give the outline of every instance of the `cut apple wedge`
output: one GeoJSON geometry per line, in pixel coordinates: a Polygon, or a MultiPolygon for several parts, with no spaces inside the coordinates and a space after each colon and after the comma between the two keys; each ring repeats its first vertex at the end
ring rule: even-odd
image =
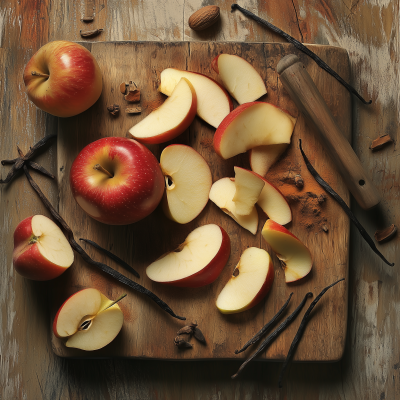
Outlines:
{"type": "Polygon", "coordinates": [[[278,159],[284,152],[288,146],[287,142],[280,144],[276,144],[260,146],[253,148],[249,151],[249,156],[250,166],[252,170],[262,176],[265,176],[269,169],[278,159]]]}
{"type": "Polygon", "coordinates": [[[117,336],[121,329],[123,324],[123,314],[117,303],[112,305],[113,301],[108,299],[96,289],[89,288],[79,291],[67,299],[62,305],[57,313],[53,323],[53,331],[56,336],[62,338],[68,338],[65,344],[67,347],[71,347],[89,351],[97,350],[107,345],[117,336]]]}
{"type": "Polygon", "coordinates": [[[174,251],[166,254],[148,266],[146,270],[147,276],[153,281],[174,286],[183,287],[199,287],[210,284],[217,279],[228,260],[230,255],[230,240],[228,235],[220,226],[213,224],[209,224],[197,228],[190,233],[184,242],[174,251]]]}
{"type": "Polygon", "coordinates": [[[244,311],[258,304],[265,296],[269,291],[273,283],[274,277],[274,270],[271,258],[266,251],[255,247],[250,247],[243,252],[239,261],[230,279],[222,290],[217,299],[216,305],[220,312],[226,314],[236,313],[244,311]]]}
{"type": "Polygon", "coordinates": [[[258,227],[258,214],[255,206],[248,215],[241,215],[237,213],[235,204],[232,198],[235,196],[236,188],[235,183],[233,178],[222,178],[214,183],[211,188],[209,196],[210,200],[214,202],[220,209],[235,220],[240,225],[255,235],[258,227]]]}
{"type": "Polygon", "coordinates": [[[296,120],[287,113],[279,108],[269,103],[259,102],[243,104],[230,113],[220,124],[215,134],[213,143],[215,151],[223,158],[227,159],[258,146],[285,143],[289,145],[296,120]]]}
{"type": "Polygon", "coordinates": [[[140,122],[132,127],[129,132],[132,137],[140,142],[148,144],[159,144],[173,139],[185,131],[189,126],[195,117],[197,108],[197,98],[195,90],[192,84],[187,79],[182,78],[177,84],[170,96],[161,106],[151,113],[140,122]]]}
{"type": "Polygon", "coordinates": [[[258,200],[265,183],[262,177],[251,171],[236,166],[234,167],[235,173],[235,187],[236,189],[235,194],[232,200],[235,204],[235,210],[238,215],[249,215],[253,209],[255,204],[258,200]]]}
{"type": "Polygon", "coordinates": [[[172,68],[169,68],[162,71],[160,78],[161,78],[161,82],[158,91],[170,97],[181,78],[186,78],[192,83],[197,95],[197,115],[209,124],[216,128],[218,127],[221,122],[233,109],[233,104],[228,94],[224,88],[215,81],[205,75],[196,72],[184,71],[172,68]]]}
{"type": "Polygon", "coordinates": [[[285,281],[288,283],[296,281],[303,278],[311,271],[312,265],[312,258],[309,250],[298,238],[281,225],[270,219],[265,222],[262,232],[262,236],[271,247],[281,262],[285,273],[285,281]]]}
{"type": "Polygon", "coordinates": [[[264,82],[260,75],[254,68],[252,65],[242,58],[236,55],[225,54],[217,55],[212,62],[212,67],[218,74],[224,86],[231,95],[236,99],[239,104],[242,104],[255,101],[267,93],[267,90],[264,82]]]}
{"type": "Polygon", "coordinates": [[[166,147],[163,151],[160,158],[160,165],[166,181],[166,190],[162,204],[165,215],[172,220],[182,224],[188,223],[198,216],[207,204],[212,183],[212,177],[210,169],[204,158],[196,151],[192,148],[185,145],[176,144],[166,147]]]}

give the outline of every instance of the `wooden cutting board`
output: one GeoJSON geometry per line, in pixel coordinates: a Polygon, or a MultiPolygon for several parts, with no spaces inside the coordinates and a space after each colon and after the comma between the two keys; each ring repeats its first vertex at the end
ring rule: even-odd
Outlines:
{"type": "MultiPolygon", "coordinates": [[[[288,197],[293,210],[293,221],[287,227],[306,244],[312,253],[314,264],[309,276],[296,284],[286,285],[278,260],[260,236],[266,217],[259,209],[259,229],[255,236],[242,228],[210,202],[199,216],[189,224],[180,225],[167,219],[160,208],[143,220],[130,226],[108,226],[93,220],[82,211],[73,199],[69,185],[69,173],[72,162],[82,148],[91,142],[106,136],[125,137],[129,128],[141,120],[164,101],[165,97],[157,91],[161,71],[168,67],[200,72],[219,80],[209,64],[216,55],[223,52],[242,56],[258,70],[267,84],[268,94],[261,99],[286,109],[296,117],[298,112],[279,81],[275,66],[284,55],[294,53],[298,55],[317,85],[347,138],[351,137],[351,98],[347,91],[334,79],[291,45],[278,43],[188,43],[117,42],[85,44],[97,60],[103,72],[103,92],[99,101],[87,111],[75,117],[59,120],[58,145],[59,211],[73,229],[76,238],[88,238],[115,253],[139,271],[141,278],[137,279],[94,249],[83,245],[92,257],[113,267],[154,292],[178,314],[197,321],[207,340],[205,347],[192,338],[193,349],[180,351],[173,343],[176,333],[185,323],[171,317],[146,297],[120,284],[86,263],[77,255],[73,266],[55,281],[51,302],[53,319],[58,308],[68,296],[83,288],[94,287],[113,300],[126,291],[129,296],[119,303],[125,318],[123,329],[112,343],[101,350],[89,352],[66,348],[53,334],[53,349],[57,355],[65,357],[134,357],[177,360],[224,359],[243,359],[253,352],[251,348],[238,356],[233,353],[259,330],[283,305],[290,293],[294,293],[285,317],[294,310],[308,291],[312,291],[315,297],[324,287],[342,277],[348,278],[349,220],[331,197],[319,204],[318,198],[323,192],[308,172],[298,149],[298,139],[303,138],[303,148],[317,170],[348,203],[349,193],[319,141],[317,134],[299,116],[289,149],[267,175],[288,197]],[[197,289],[173,288],[150,282],[144,268],[162,254],[176,248],[194,228],[209,223],[219,224],[229,233],[232,246],[231,256],[221,275],[213,284],[197,289]],[[270,252],[275,264],[275,280],[269,295],[258,305],[242,314],[221,315],[215,305],[215,300],[232,273],[244,249],[251,246],[261,247],[270,252]],[[126,115],[124,111],[127,104],[119,90],[120,82],[134,80],[141,90],[143,112],[139,115],[126,115]],[[114,103],[121,105],[121,113],[116,119],[109,115],[106,106],[114,103]],[[292,179],[299,172],[305,181],[303,190],[295,188],[292,179]]],[[[346,333],[348,280],[328,291],[316,307],[295,355],[296,361],[335,361],[340,359],[344,350],[346,333]]],[[[196,117],[189,130],[172,142],[190,145],[205,157],[210,166],[214,181],[226,176],[234,176],[234,165],[250,168],[246,154],[224,161],[215,154],[211,144],[215,129],[196,117]]],[[[350,78],[348,54],[344,49],[329,46],[309,45],[312,49],[348,82],[350,78]]],[[[310,299],[301,314],[263,354],[261,358],[272,360],[284,360],[306,308],[311,303],[310,299]]],[[[168,144],[149,146],[157,158],[168,144]]]]}

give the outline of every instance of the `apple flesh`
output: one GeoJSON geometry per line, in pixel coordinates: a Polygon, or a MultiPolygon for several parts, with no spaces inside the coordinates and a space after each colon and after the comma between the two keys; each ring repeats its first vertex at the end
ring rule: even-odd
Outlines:
{"type": "Polygon", "coordinates": [[[41,215],[36,215],[27,218],[20,222],[16,228],[14,234],[14,240],[13,263],[15,270],[21,275],[29,279],[43,281],[52,279],[57,277],[67,270],[72,264],[74,260],[74,253],[67,239],[59,227],[53,221],[46,217],[41,215]]]}
{"type": "Polygon", "coordinates": [[[274,280],[274,270],[271,258],[266,251],[255,247],[250,247],[243,252],[239,261],[234,271],[232,276],[222,290],[217,299],[216,305],[220,312],[225,314],[238,313],[246,310],[254,306],[260,302],[270,290],[274,280]]]}
{"type": "Polygon", "coordinates": [[[220,226],[213,224],[209,224],[197,228],[190,233],[182,244],[174,251],[166,254],[148,266],[146,270],[147,276],[153,281],[169,285],[181,287],[199,287],[207,285],[213,282],[217,279],[228,260],[230,255],[230,240],[228,234],[220,226]]]}
{"type": "Polygon", "coordinates": [[[309,249],[294,235],[285,228],[273,220],[269,219],[265,224],[262,231],[262,236],[276,254],[282,265],[285,273],[285,281],[288,283],[296,281],[303,278],[311,271],[312,265],[312,258],[309,249]]]}
{"type": "Polygon", "coordinates": [[[279,108],[271,104],[262,102],[254,102],[241,105],[229,114],[220,124],[215,134],[213,143],[215,151],[224,159],[230,158],[238,154],[243,153],[250,149],[263,145],[280,144],[285,143],[289,145],[296,120],[287,113],[279,108]]]}
{"type": "Polygon", "coordinates": [[[29,99],[40,109],[58,117],[68,117],[76,115],[86,110],[94,104],[100,96],[102,91],[102,73],[93,55],[84,47],[76,43],[65,41],[54,41],[48,43],[39,49],[32,57],[25,68],[23,77],[29,99]]]}
{"type": "Polygon", "coordinates": [[[239,225],[248,230],[255,235],[258,227],[258,214],[256,209],[254,206],[248,215],[241,215],[237,213],[235,201],[233,201],[236,191],[234,179],[230,178],[222,178],[214,183],[211,188],[209,196],[210,200],[214,202],[220,209],[236,221],[239,225]]]}
{"type": "Polygon", "coordinates": [[[162,198],[165,186],[163,174],[156,158],[145,146],[132,139],[113,137],[99,139],[86,146],[79,154],[72,165],[70,173],[70,184],[73,195],[78,204],[88,215],[96,220],[107,224],[118,225],[124,225],[136,222],[150,214],[157,206],[162,198]],[[105,171],[96,169],[99,164],[105,171]]]}
{"type": "Polygon", "coordinates": [[[262,176],[266,175],[269,169],[279,158],[284,152],[288,146],[288,144],[284,143],[282,144],[276,144],[260,146],[253,148],[249,151],[249,156],[250,166],[252,170],[262,176]]]}
{"type": "Polygon", "coordinates": [[[252,65],[242,58],[236,55],[226,54],[217,55],[212,62],[212,67],[218,74],[224,86],[234,99],[235,98],[239,104],[242,104],[255,101],[267,93],[267,89],[263,80],[259,74],[252,65]]]}
{"type": "Polygon", "coordinates": [[[67,299],[62,305],[57,313],[53,323],[53,331],[56,336],[60,338],[68,338],[65,344],[68,347],[76,348],[88,351],[97,350],[107,345],[117,336],[121,329],[123,324],[123,314],[117,303],[109,307],[114,302],[107,298],[96,289],[89,288],[79,291],[67,299]]]}
{"type": "Polygon", "coordinates": [[[189,80],[194,87],[197,97],[197,115],[202,119],[213,127],[217,128],[221,122],[233,109],[233,104],[227,92],[217,82],[203,74],[188,71],[184,71],[172,68],[169,68],[162,71],[160,78],[162,79],[158,90],[165,95],[170,96],[181,78],[185,78],[189,80]]]}
{"type": "Polygon", "coordinates": [[[158,108],[129,130],[130,135],[135,139],[143,143],[150,144],[159,144],[173,139],[185,131],[189,126],[195,117],[197,108],[197,97],[193,85],[186,78],[182,78],[178,83],[167,100],[158,108]]]}
{"type": "Polygon", "coordinates": [[[207,204],[212,183],[212,177],[210,169],[204,158],[196,151],[192,148],[185,145],[175,144],[167,147],[163,150],[160,159],[160,166],[165,178],[166,184],[166,189],[162,204],[165,215],[172,220],[181,224],[188,223],[198,216],[207,204]]]}

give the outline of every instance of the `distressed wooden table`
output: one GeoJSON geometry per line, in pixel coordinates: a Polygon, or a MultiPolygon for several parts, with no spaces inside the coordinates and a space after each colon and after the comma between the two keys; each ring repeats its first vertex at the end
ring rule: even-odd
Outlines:
{"type": "MultiPolygon", "coordinates": [[[[370,250],[355,230],[351,229],[349,295],[349,318],[347,344],[344,357],[340,362],[329,364],[296,364],[292,366],[283,389],[276,388],[280,364],[259,362],[249,367],[240,380],[232,382],[229,377],[239,367],[239,362],[157,362],[145,360],[67,360],[56,357],[51,350],[48,293],[52,282],[29,282],[14,273],[11,260],[13,231],[20,220],[36,213],[48,214],[22,175],[13,184],[0,187],[0,303],[1,307],[0,362],[0,399],[273,399],[394,399],[400,397],[399,284],[399,264],[392,268],[385,266],[370,250]]],[[[16,157],[16,144],[24,150],[45,135],[57,132],[56,119],[38,110],[28,101],[23,87],[22,72],[25,64],[38,48],[51,40],[80,40],[79,29],[104,28],[104,32],[94,40],[195,41],[220,41],[279,42],[281,38],[248,20],[239,13],[230,13],[230,1],[179,0],[162,2],[154,0],[99,0],[69,2],[58,0],[24,0],[9,2],[2,0],[0,8],[0,89],[2,105],[0,109],[0,159],[16,157]],[[205,33],[193,33],[186,22],[192,12],[209,3],[220,5],[222,21],[205,33]],[[87,26],[79,20],[85,15],[87,5],[94,7],[95,20],[87,26]]],[[[242,0],[240,4],[270,21],[303,42],[336,45],[348,49],[352,68],[352,83],[365,97],[373,100],[373,105],[365,106],[353,99],[353,145],[365,168],[381,191],[384,199],[376,211],[365,213],[354,204],[352,208],[370,233],[394,223],[399,226],[400,186],[399,182],[400,162],[397,144],[399,112],[399,4],[383,0],[290,0],[270,1],[242,0]],[[368,147],[372,140],[384,133],[391,135],[395,144],[372,154],[368,147]]],[[[400,263],[399,235],[394,240],[379,247],[389,260],[400,263]]],[[[48,194],[54,205],[57,201],[57,183],[35,176],[43,191],[48,194]]],[[[56,171],[56,151],[54,147],[37,159],[49,170],[56,171]]],[[[1,168],[1,177],[5,177],[6,169],[1,168]]]]}

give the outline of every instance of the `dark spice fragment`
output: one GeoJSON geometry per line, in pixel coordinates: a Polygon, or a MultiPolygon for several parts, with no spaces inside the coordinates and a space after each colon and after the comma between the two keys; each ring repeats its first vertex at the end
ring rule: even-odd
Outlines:
{"type": "Polygon", "coordinates": [[[126,113],[131,114],[136,114],[141,113],[142,110],[140,106],[136,106],[138,107],[127,107],[125,110],[126,113]]]}
{"type": "Polygon", "coordinates": [[[87,16],[83,18],[80,20],[83,22],[91,22],[95,19],[94,18],[93,16],[87,16]]]}
{"type": "Polygon", "coordinates": [[[182,328],[177,332],[177,335],[186,334],[192,335],[193,334],[193,330],[192,326],[188,325],[189,326],[185,326],[182,328]]]}
{"type": "Polygon", "coordinates": [[[354,94],[357,97],[365,104],[371,104],[372,100],[368,101],[364,100],[362,96],[349,84],[345,81],[330,67],[319,57],[300,42],[288,34],[267,21],[262,19],[249,11],[241,7],[237,4],[232,4],[231,9],[233,12],[236,8],[248,17],[251,18],[260,24],[270,29],[284,38],[298,49],[306,54],[316,62],[318,66],[325,70],[341,83],[349,92],[354,94]]]}
{"type": "Polygon", "coordinates": [[[343,278],[330,285],[323,289],[317,297],[313,301],[310,305],[305,314],[300,324],[299,328],[291,345],[281,371],[279,379],[279,387],[282,388],[282,382],[284,374],[289,364],[293,357],[294,353],[301,338],[304,332],[306,326],[309,319],[309,316],[315,306],[324,294],[332,287],[338,283],[345,280],[343,278]]]}
{"type": "Polygon", "coordinates": [[[295,183],[296,187],[301,189],[302,188],[304,187],[304,182],[302,177],[300,176],[302,175],[296,175],[295,178],[295,183]]]}
{"type": "Polygon", "coordinates": [[[242,352],[247,349],[250,345],[257,343],[262,337],[269,329],[279,318],[288,305],[290,301],[293,294],[293,292],[292,292],[289,297],[288,299],[282,307],[272,319],[251,339],[239,350],[235,350],[235,354],[238,354],[242,352]]]}
{"type": "Polygon", "coordinates": [[[370,148],[373,151],[375,151],[380,149],[388,145],[393,143],[393,140],[389,135],[385,134],[387,135],[383,135],[376,139],[371,143],[370,148]]]}
{"type": "Polygon", "coordinates": [[[114,104],[107,106],[107,110],[109,111],[111,115],[116,116],[119,114],[120,110],[120,106],[117,104],[114,104]]]}
{"type": "Polygon", "coordinates": [[[174,343],[178,348],[182,349],[183,348],[192,348],[192,346],[189,342],[185,341],[182,337],[178,336],[174,339],[174,343]]]}
{"type": "Polygon", "coordinates": [[[205,338],[203,334],[199,328],[196,322],[193,322],[189,325],[185,326],[178,331],[177,333],[178,335],[185,334],[194,335],[195,339],[204,344],[206,344],[206,342],[205,338]]]}
{"type": "Polygon", "coordinates": [[[94,37],[100,34],[100,33],[105,30],[102,28],[101,28],[93,30],[85,31],[80,30],[80,33],[81,37],[87,38],[94,37]]]}
{"type": "Polygon", "coordinates": [[[397,231],[397,227],[393,224],[388,227],[384,229],[376,231],[374,236],[376,241],[380,242],[384,242],[388,241],[394,237],[396,235],[397,231]]]}
{"type": "Polygon", "coordinates": [[[195,338],[195,339],[204,344],[206,344],[206,341],[204,336],[200,329],[197,326],[194,328],[193,335],[195,338]]]}
{"type": "Polygon", "coordinates": [[[377,248],[372,238],[371,238],[358,220],[342,198],[325,182],[311,164],[303,151],[301,143],[301,139],[299,139],[299,147],[304,160],[306,164],[307,168],[317,182],[336,200],[357,228],[362,236],[372,249],[386,264],[390,266],[394,266],[394,263],[388,262],[384,256],[380,252],[377,248]]]}

